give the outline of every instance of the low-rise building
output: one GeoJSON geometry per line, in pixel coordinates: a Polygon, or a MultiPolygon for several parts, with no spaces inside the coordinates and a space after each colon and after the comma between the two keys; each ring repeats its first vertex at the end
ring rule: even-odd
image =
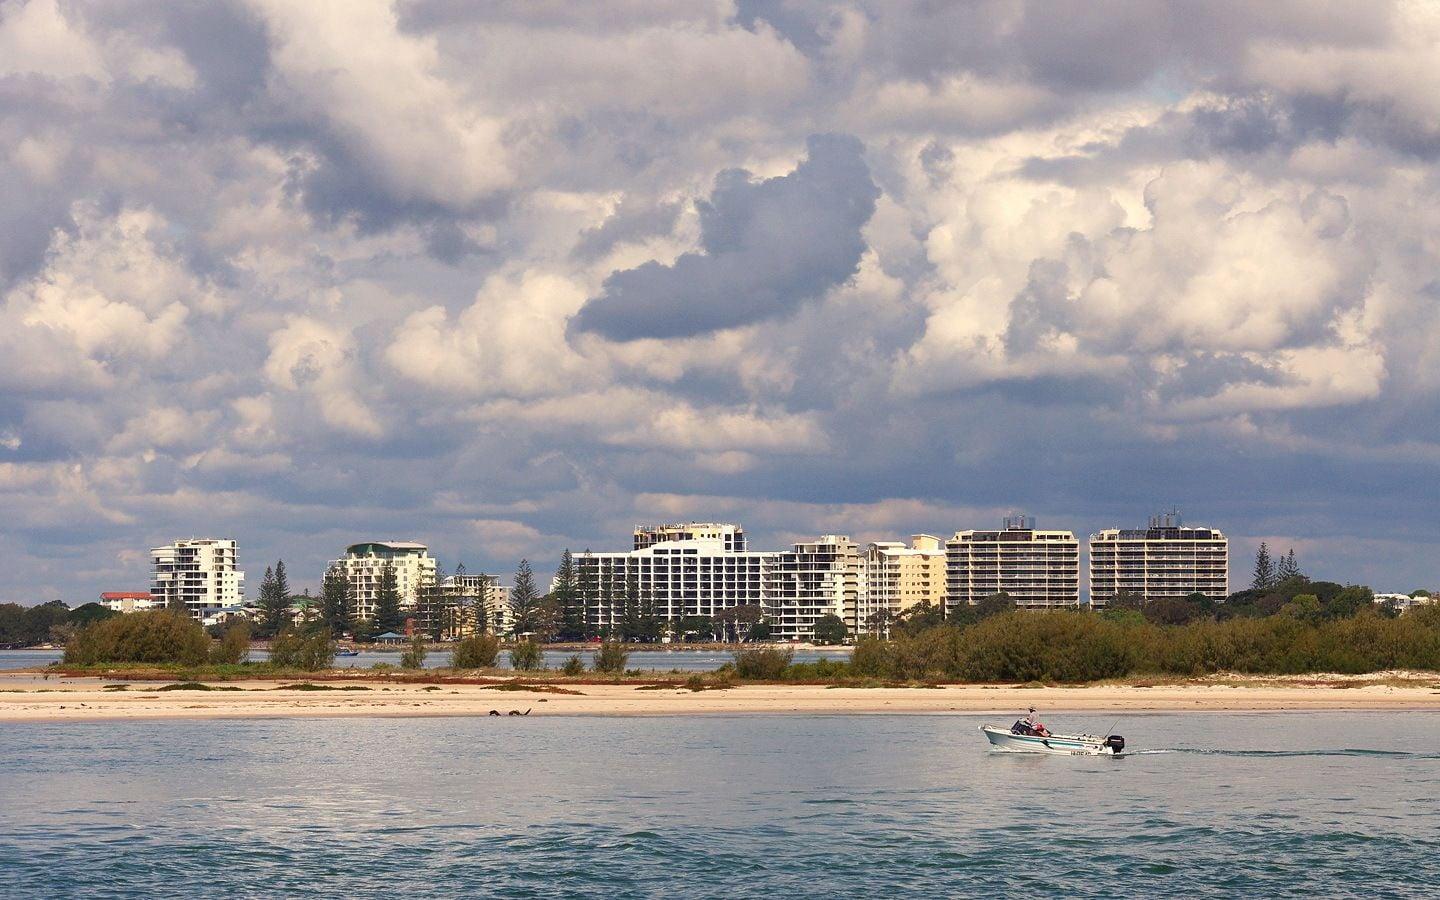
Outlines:
{"type": "Polygon", "coordinates": [[[1074,607],[1079,605],[1079,545],[1072,531],[1036,530],[1033,518],[1018,515],[1005,518],[1001,530],[962,530],[946,542],[947,567],[946,605],[948,610],[963,605],[972,605],[989,596],[1004,593],[1020,608],[1074,607]]]}
{"type": "Polygon", "coordinates": [[[151,550],[152,563],[151,598],[155,605],[182,608],[196,619],[204,618],[208,610],[241,606],[244,601],[244,572],[238,568],[238,547],[234,539],[191,538],[180,540],[151,550]]]}
{"type": "Polygon", "coordinates": [[[1373,598],[1375,605],[1388,605],[1396,611],[1402,613],[1419,606],[1428,605],[1437,601],[1435,597],[1426,595],[1412,596],[1402,593],[1376,593],[1373,598]]]}
{"type": "Polygon", "coordinates": [[[420,587],[435,584],[437,563],[429,554],[427,546],[418,542],[392,540],[388,541],[369,541],[350,545],[346,550],[345,556],[332,562],[331,569],[345,576],[349,581],[357,619],[370,619],[374,616],[385,565],[393,566],[402,609],[414,610],[420,587]]]}
{"type": "Polygon", "coordinates": [[[1145,599],[1176,598],[1199,594],[1221,601],[1229,594],[1228,539],[1215,528],[1184,525],[1177,510],[1152,517],[1146,529],[1111,528],[1091,535],[1089,541],[1090,596],[1092,606],[1104,607],[1118,594],[1131,594],[1145,599]]]}
{"type": "Polygon", "coordinates": [[[127,614],[156,608],[160,605],[149,592],[102,592],[99,597],[99,603],[106,608],[116,612],[127,614]]]}
{"type": "Polygon", "coordinates": [[[898,616],[915,605],[926,602],[942,608],[945,600],[947,555],[941,538],[926,534],[912,535],[909,546],[897,541],[875,542],[867,545],[863,559],[863,575],[859,599],[853,622],[846,621],[853,633],[886,637],[889,633],[889,624],[898,616]]]}

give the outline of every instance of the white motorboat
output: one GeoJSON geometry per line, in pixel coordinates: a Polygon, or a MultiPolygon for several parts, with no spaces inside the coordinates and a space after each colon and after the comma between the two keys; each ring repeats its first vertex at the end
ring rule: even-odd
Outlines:
{"type": "Polygon", "coordinates": [[[1015,728],[1006,728],[990,725],[981,726],[980,730],[985,734],[993,749],[1002,751],[1048,753],[1074,755],[1118,755],[1124,751],[1125,741],[1121,735],[1061,734],[1050,733],[1040,734],[1023,728],[1020,722],[1015,728]]]}

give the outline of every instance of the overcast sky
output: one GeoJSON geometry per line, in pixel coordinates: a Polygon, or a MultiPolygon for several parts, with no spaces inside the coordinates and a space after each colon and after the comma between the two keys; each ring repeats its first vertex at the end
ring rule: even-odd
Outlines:
{"type": "Polygon", "coordinates": [[[509,572],[523,554],[548,573],[562,548],[623,549],[636,521],[740,520],[759,549],[837,530],[863,541],[994,525],[1012,509],[1081,534],[1140,523],[1164,506],[1230,533],[1237,581],[1259,540],[1291,548],[1311,574],[1393,590],[1440,584],[1440,275],[1440,17],[1434,4],[1318,0],[874,2],[646,0],[127,2],[123,0],[0,0],[0,600],[79,602],[148,583],[148,547],[185,535],[237,537],[253,591],[266,564],[283,555],[298,586],[315,586],[325,562],[359,539],[424,540],[445,565],[509,572]]]}

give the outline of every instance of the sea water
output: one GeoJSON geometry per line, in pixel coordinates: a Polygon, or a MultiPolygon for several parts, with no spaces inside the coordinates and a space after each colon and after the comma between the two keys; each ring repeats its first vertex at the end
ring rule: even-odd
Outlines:
{"type": "Polygon", "coordinates": [[[431,719],[281,719],[0,725],[0,896],[628,897],[989,896],[1283,896],[1434,897],[1440,867],[1440,715],[1384,713],[1052,715],[1050,725],[1122,732],[1134,752],[1115,759],[989,752],[972,715],[439,718],[431,719]]]}

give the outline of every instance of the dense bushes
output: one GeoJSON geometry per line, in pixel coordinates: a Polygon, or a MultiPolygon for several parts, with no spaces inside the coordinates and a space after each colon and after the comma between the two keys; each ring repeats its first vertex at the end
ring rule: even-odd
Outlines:
{"type": "Polygon", "coordinates": [[[271,642],[270,661],[275,667],[316,671],[332,666],[337,648],[328,628],[318,627],[300,631],[286,627],[271,642]]]}
{"type": "Polygon", "coordinates": [[[247,660],[250,647],[250,628],[248,622],[240,621],[232,624],[224,631],[219,641],[209,652],[209,661],[213,664],[241,664],[247,660]]]}
{"type": "Polygon", "coordinates": [[[410,646],[402,652],[401,661],[401,667],[405,669],[423,669],[424,661],[428,653],[428,649],[423,635],[415,634],[412,639],[410,646]]]}
{"type": "Polygon", "coordinates": [[[1311,618],[1307,614],[1194,621],[1184,625],[1162,626],[1122,609],[1099,615],[1077,612],[1012,612],[993,616],[964,628],[936,627],[887,642],[866,638],[857,643],[851,668],[855,675],[903,680],[945,679],[974,682],[1081,682],[1139,674],[1198,675],[1225,671],[1252,674],[1297,674],[1311,672],[1362,673],[1392,669],[1440,670],[1440,609],[1422,608],[1395,619],[1370,611],[1346,619],[1311,618]]]}
{"type": "Polygon", "coordinates": [[[165,610],[154,610],[106,619],[83,628],[73,636],[66,646],[63,663],[73,665],[90,665],[104,663],[138,663],[200,665],[208,661],[211,642],[200,625],[188,617],[165,610]]]}
{"type": "Polygon", "coordinates": [[[741,679],[777,680],[783,677],[793,658],[793,650],[768,647],[741,650],[734,654],[736,672],[741,679]]]}
{"type": "Polygon", "coordinates": [[[629,654],[622,643],[617,641],[606,641],[601,643],[594,662],[594,669],[598,672],[617,674],[623,673],[628,660],[629,654]]]}
{"type": "Polygon", "coordinates": [[[461,639],[452,650],[451,667],[461,669],[472,669],[491,668],[496,665],[500,648],[500,639],[488,634],[482,634],[461,639]]]}
{"type": "Polygon", "coordinates": [[[532,671],[544,669],[543,654],[540,645],[534,641],[528,640],[516,643],[510,650],[510,657],[512,668],[522,671],[532,671]]]}
{"type": "Polygon", "coordinates": [[[0,603],[0,646],[31,646],[47,642],[63,643],[77,630],[95,622],[115,617],[118,613],[91,601],[71,611],[63,601],[51,601],[37,606],[24,607],[14,603],[0,603]]]}

